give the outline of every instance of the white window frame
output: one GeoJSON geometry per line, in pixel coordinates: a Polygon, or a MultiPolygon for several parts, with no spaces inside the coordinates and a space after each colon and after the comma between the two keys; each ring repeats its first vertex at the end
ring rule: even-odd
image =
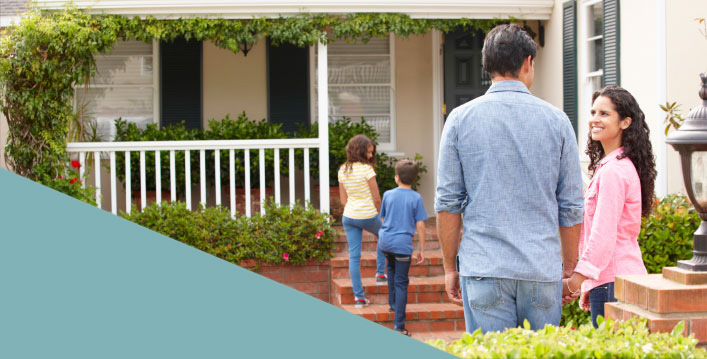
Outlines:
{"type": "Polygon", "coordinates": [[[578,37],[580,45],[579,47],[580,71],[580,90],[578,100],[579,104],[578,108],[579,112],[578,117],[578,140],[580,148],[580,154],[582,161],[588,162],[589,158],[585,153],[587,139],[589,134],[588,127],[589,114],[591,109],[591,98],[593,91],[593,81],[602,81],[603,73],[603,68],[593,71],[590,70],[591,59],[594,55],[592,44],[596,39],[603,39],[603,35],[594,36],[590,36],[589,31],[591,25],[592,17],[591,6],[598,4],[602,4],[604,0],[584,0],[579,4],[578,11],[578,37]]]}
{"type": "MultiPolygon", "coordinates": [[[[396,72],[395,61],[396,63],[395,48],[395,37],[393,33],[390,33],[389,38],[390,84],[383,84],[379,83],[373,84],[356,84],[356,86],[390,86],[390,142],[379,142],[377,149],[380,152],[394,153],[397,148],[396,142],[396,99],[395,94],[396,72]]],[[[310,108],[316,109],[316,72],[317,71],[315,58],[316,54],[313,46],[310,46],[310,59],[309,63],[310,83],[310,108]]],[[[316,112],[310,111],[311,117],[310,122],[314,123],[316,119],[316,112]]],[[[342,86],[351,86],[349,85],[332,85],[330,82],[329,88],[342,86]]],[[[327,57],[337,56],[329,53],[327,57]]],[[[345,57],[350,55],[341,55],[345,57]]]]}
{"type": "MultiPolygon", "coordinates": [[[[152,44],[152,77],[153,99],[153,119],[152,123],[160,124],[160,105],[161,101],[160,96],[160,45],[159,39],[153,39],[152,44]]],[[[73,105],[75,111],[79,106],[77,92],[86,88],[87,87],[83,84],[78,83],[74,85],[74,92],[73,105]]],[[[125,85],[103,84],[95,84],[91,83],[88,87],[93,88],[104,88],[127,87],[135,87],[135,85],[125,85]]]]}

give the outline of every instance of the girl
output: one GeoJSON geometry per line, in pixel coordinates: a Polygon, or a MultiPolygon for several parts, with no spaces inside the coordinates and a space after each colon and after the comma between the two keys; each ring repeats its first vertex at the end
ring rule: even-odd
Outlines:
{"type": "Polygon", "coordinates": [[[567,291],[576,298],[581,290],[580,307],[591,312],[592,324],[597,327],[596,317],[604,315],[604,303],[617,301],[614,297],[614,279],[616,275],[647,274],[637,240],[641,224],[641,217],[650,214],[654,196],[654,185],[656,174],[654,158],[645,117],[634,97],[626,90],[617,86],[608,86],[593,95],[592,117],[589,123],[590,132],[586,152],[590,158],[589,169],[592,179],[586,192],[584,218],[579,244],[580,259],[571,277],[562,281],[567,291]]]}
{"type": "MultiPolygon", "coordinates": [[[[366,230],[377,237],[382,223],[378,215],[381,204],[380,195],[376,181],[374,168],[375,162],[375,145],[366,135],[355,135],[346,146],[347,161],[339,167],[338,176],[340,197],[344,209],[342,221],[347,238],[349,255],[349,270],[355,298],[355,308],[361,308],[367,306],[370,302],[365,297],[361,281],[360,264],[362,237],[362,230],[366,230]]],[[[377,259],[377,270],[376,277],[385,280],[384,272],[385,258],[378,248],[377,259]]]]}

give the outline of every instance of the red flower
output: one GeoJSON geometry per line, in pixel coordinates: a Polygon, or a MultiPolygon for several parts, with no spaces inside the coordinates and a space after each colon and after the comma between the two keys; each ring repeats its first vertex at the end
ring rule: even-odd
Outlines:
{"type": "Polygon", "coordinates": [[[231,248],[231,244],[230,243],[225,246],[230,249],[231,248]]]}
{"type": "Polygon", "coordinates": [[[283,258],[285,261],[289,261],[289,253],[283,253],[283,258]]]}
{"type": "Polygon", "coordinates": [[[572,326],[571,330],[575,330],[577,328],[573,327],[572,326]]]}
{"type": "Polygon", "coordinates": [[[322,236],[323,232],[321,229],[315,236],[318,240],[321,236],[322,236]]]}
{"type": "Polygon", "coordinates": [[[78,181],[78,179],[79,178],[75,177],[74,178],[70,180],[71,185],[72,184],[78,181]]]}
{"type": "Polygon", "coordinates": [[[81,166],[79,161],[73,160],[72,159],[71,164],[73,168],[77,168],[77,170],[81,166]]]}
{"type": "Polygon", "coordinates": [[[63,179],[64,177],[60,175],[59,178],[59,179],[63,179]]]}

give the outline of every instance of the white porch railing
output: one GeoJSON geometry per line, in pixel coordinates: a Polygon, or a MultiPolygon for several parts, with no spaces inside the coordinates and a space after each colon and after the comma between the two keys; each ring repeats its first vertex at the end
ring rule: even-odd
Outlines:
{"type": "Polygon", "coordinates": [[[205,205],[207,193],[206,180],[206,151],[215,151],[215,197],[217,205],[221,204],[220,165],[220,150],[229,150],[230,207],[232,216],[235,216],[236,209],[235,196],[235,151],[243,150],[245,169],[245,209],[247,217],[251,215],[250,194],[250,150],[259,150],[260,212],[264,213],[265,189],[265,151],[274,150],[274,192],[275,202],[279,204],[281,199],[280,180],[280,149],[289,150],[289,186],[290,206],[295,203],[294,153],[295,149],[304,149],[304,200],[310,200],[309,185],[310,177],[309,148],[319,149],[319,166],[320,210],[325,213],[329,213],[329,155],[328,132],[328,105],[328,55],[327,46],[320,41],[318,47],[317,77],[318,81],[318,139],[240,140],[202,141],[180,141],[69,143],[66,150],[70,153],[78,153],[80,164],[80,174],[83,179],[87,153],[93,153],[94,163],[93,167],[96,186],[96,206],[101,207],[101,159],[104,152],[109,161],[111,212],[117,214],[117,193],[116,152],[125,152],[126,212],[130,212],[131,195],[130,160],[133,152],[138,152],[140,157],[140,175],[141,209],[146,206],[145,152],[155,151],[155,170],[156,202],[161,203],[161,176],[160,155],[161,151],[170,151],[170,184],[171,200],[176,201],[176,174],[175,151],[185,151],[185,197],[188,208],[191,209],[191,196],[190,161],[191,151],[199,151],[200,159],[200,202],[205,205]]]}
{"type": "MultiPolygon", "coordinates": [[[[140,162],[140,210],[147,205],[146,191],[146,153],[154,152],[156,203],[162,202],[162,175],[169,176],[171,202],[177,199],[177,183],[176,179],[177,167],[182,165],[175,162],[175,154],[180,151],[184,152],[185,195],[187,208],[191,209],[192,185],[190,177],[193,152],[199,152],[199,173],[200,203],[205,206],[207,201],[207,177],[206,173],[207,151],[214,156],[214,175],[213,179],[216,205],[221,205],[221,150],[228,151],[229,176],[230,206],[232,217],[236,212],[236,178],[241,175],[245,185],[245,215],[251,216],[250,169],[251,165],[250,154],[251,150],[258,150],[259,156],[260,211],[264,213],[266,178],[265,151],[273,151],[274,156],[273,166],[274,176],[272,180],[274,200],[277,204],[281,204],[281,186],[280,179],[281,157],[281,149],[288,153],[289,203],[291,207],[295,202],[295,149],[303,149],[304,197],[306,201],[310,200],[310,177],[309,150],[320,148],[320,140],[316,139],[284,139],[193,141],[98,142],[92,143],[70,143],[67,147],[68,152],[78,154],[80,165],[80,176],[84,175],[87,154],[92,154],[94,164],[92,170],[96,185],[96,206],[101,207],[102,194],[101,181],[101,159],[109,159],[110,193],[111,213],[118,214],[116,153],[123,152],[125,156],[125,194],[126,212],[130,213],[132,200],[131,175],[131,157],[138,155],[140,162]],[[160,161],[161,152],[169,152],[169,173],[163,174],[160,161]],[[237,156],[243,156],[244,171],[236,174],[235,165],[237,156]]],[[[326,203],[320,202],[320,208],[328,208],[328,197],[326,203]]],[[[326,199],[320,195],[320,201],[326,199]]]]}

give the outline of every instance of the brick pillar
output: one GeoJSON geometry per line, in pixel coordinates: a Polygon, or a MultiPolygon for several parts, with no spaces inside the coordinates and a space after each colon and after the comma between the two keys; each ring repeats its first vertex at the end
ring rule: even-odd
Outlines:
{"type": "Polygon", "coordinates": [[[615,320],[625,320],[635,316],[646,318],[648,327],[651,332],[670,332],[678,322],[685,321],[685,335],[694,334],[700,346],[707,346],[707,272],[694,272],[672,267],[665,267],[662,274],[636,275],[617,276],[615,282],[615,296],[618,302],[605,304],[605,315],[615,320]]]}

